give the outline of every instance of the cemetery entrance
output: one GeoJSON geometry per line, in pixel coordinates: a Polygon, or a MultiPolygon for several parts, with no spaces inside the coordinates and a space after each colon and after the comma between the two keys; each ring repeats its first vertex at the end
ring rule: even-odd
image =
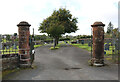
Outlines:
{"type": "MultiPolygon", "coordinates": [[[[51,47],[48,45],[44,45],[46,46],[42,46],[36,49],[36,60],[35,65],[36,63],[36,68],[34,69],[26,70],[22,71],[16,75],[14,75],[12,76],[14,77],[9,79],[16,80],[58,80],[100,80],[116,80],[117,78],[118,77],[116,72],[117,72],[116,66],[111,66],[111,68],[108,67],[110,66],[107,66],[99,68],[91,67],[88,65],[88,61],[90,57],[90,55],[91,54],[87,51],[86,50],[77,48],[71,45],[66,45],[61,48],[57,50],[53,50],[53,51],[49,49],[51,47]],[[101,69],[104,68],[106,69],[101,69]]],[[[32,50],[34,49],[33,45],[33,39],[30,35],[29,30],[30,24],[24,21],[22,21],[17,25],[19,29],[19,31],[17,35],[16,33],[14,34],[9,36],[7,35],[1,35],[1,48],[1,52],[3,60],[3,68],[7,69],[10,69],[15,68],[19,66],[21,67],[24,66],[30,66],[32,63],[34,59],[33,51],[32,50]]],[[[96,40],[96,44],[100,39],[102,43],[102,48],[106,47],[104,51],[102,52],[102,56],[99,56],[99,54],[92,56],[90,58],[95,57],[96,59],[93,58],[93,63],[97,63],[103,64],[103,60],[97,60],[98,57],[102,58],[105,54],[103,56],[103,52],[107,50],[108,51],[111,49],[109,48],[108,50],[108,45],[106,46],[104,46],[103,41],[103,35],[101,32],[102,37],[102,41],[98,36],[96,40]]],[[[85,46],[92,47],[93,47],[92,44],[93,41],[89,39],[82,39],[81,41],[81,45],[88,44],[85,46]]],[[[112,45],[107,42],[110,40],[105,39],[104,43],[106,43],[110,45],[112,45]]],[[[95,39],[96,37],[97,36],[93,37],[95,39]]],[[[99,27],[102,31],[101,27],[99,27]]],[[[91,49],[93,52],[92,48],[91,49]]]]}
{"type": "Polygon", "coordinates": [[[0,35],[0,53],[2,57],[2,68],[3,70],[8,69],[10,69],[18,67],[22,67],[31,66],[33,62],[34,58],[34,47],[33,38],[34,37],[30,36],[30,32],[29,30],[30,24],[26,23],[28,22],[23,21],[21,22],[17,25],[19,30],[18,29],[18,33],[19,34],[15,33],[12,35],[0,35]]]}

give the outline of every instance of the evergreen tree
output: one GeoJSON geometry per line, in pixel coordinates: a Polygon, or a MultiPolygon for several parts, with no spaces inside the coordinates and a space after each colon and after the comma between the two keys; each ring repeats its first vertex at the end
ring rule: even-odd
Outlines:
{"type": "Polygon", "coordinates": [[[112,33],[113,28],[113,24],[110,22],[108,25],[107,30],[108,35],[109,34],[112,33]]]}

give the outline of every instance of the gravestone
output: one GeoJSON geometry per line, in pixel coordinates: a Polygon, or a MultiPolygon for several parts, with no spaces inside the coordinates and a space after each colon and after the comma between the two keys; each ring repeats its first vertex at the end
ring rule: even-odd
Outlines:
{"type": "Polygon", "coordinates": [[[91,41],[89,41],[88,44],[88,46],[91,46],[91,41]]]}
{"type": "Polygon", "coordinates": [[[5,50],[5,46],[6,45],[2,44],[2,49],[5,50]]]}
{"type": "Polygon", "coordinates": [[[79,40],[77,40],[77,45],[79,42],[79,40]]]}
{"type": "Polygon", "coordinates": [[[104,56],[106,53],[106,51],[104,51],[104,56]]]}
{"type": "Polygon", "coordinates": [[[109,50],[109,45],[110,47],[109,43],[108,43],[104,45],[104,49],[107,50],[109,50]]]}
{"type": "Polygon", "coordinates": [[[17,49],[17,46],[14,42],[13,49],[17,49]]]}
{"type": "Polygon", "coordinates": [[[9,46],[7,44],[6,49],[9,49],[9,46]]]}
{"type": "Polygon", "coordinates": [[[84,44],[84,40],[81,40],[81,44],[84,44]]]}

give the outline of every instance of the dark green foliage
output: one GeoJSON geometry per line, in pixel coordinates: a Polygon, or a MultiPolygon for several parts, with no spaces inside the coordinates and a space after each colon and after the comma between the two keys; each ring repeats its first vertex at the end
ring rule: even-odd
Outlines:
{"type": "Polygon", "coordinates": [[[63,8],[60,8],[57,12],[55,9],[51,16],[47,17],[49,18],[44,19],[42,23],[40,23],[40,26],[38,30],[42,32],[40,33],[47,33],[49,36],[54,38],[55,39],[55,43],[57,44],[60,36],[63,34],[68,33],[75,32],[77,29],[78,31],[77,27],[76,22],[77,24],[77,18],[73,17],[72,18],[72,14],[70,14],[70,11],[63,8]]]}
{"type": "Polygon", "coordinates": [[[47,33],[53,37],[57,35],[58,33],[58,36],[62,34],[74,32],[77,30],[78,30],[77,27],[76,22],[77,24],[77,18],[73,17],[75,18],[72,18],[72,14],[70,14],[70,11],[63,8],[61,8],[57,11],[55,10],[52,15],[45,19],[44,19],[42,23],[40,23],[40,26],[38,30],[42,32],[43,33],[47,33]],[[54,33],[51,32],[56,32],[54,33]]]}
{"type": "Polygon", "coordinates": [[[34,37],[36,41],[39,40],[45,40],[49,37],[44,34],[42,35],[34,35],[34,37]]]}
{"type": "Polygon", "coordinates": [[[10,35],[6,35],[6,40],[10,40],[10,35]]]}
{"type": "Polygon", "coordinates": [[[75,38],[80,39],[87,38],[91,38],[91,35],[77,35],[79,36],[75,36],[75,38]]]}
{"type": "Polygon", "coordinates": [[[113,24],[110,22],[108,25],[107,30],[108,35],[109,34],[112,33],[113,28],[113,24]]]}
{"type": "Polygon", "coordinates": [[[60,38],[60,41],[70,40],[70,38],[60,38]]]}
{"type": "Polygon", "coordinates": [[[14,36],[17,36],[17,33],[14,33],[14,36]]]}

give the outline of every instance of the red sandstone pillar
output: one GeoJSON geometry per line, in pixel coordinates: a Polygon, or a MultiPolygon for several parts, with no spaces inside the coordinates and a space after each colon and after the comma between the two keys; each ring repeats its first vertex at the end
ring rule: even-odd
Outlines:
{"type": "Polygon", "coordinates": [[[31,25],[27,22],[23,21],[21,22],[16,26],[20,27],[18,28],[19,40],[19,50],[20,62],[20,66],[30,66],[31,65],[30,60],[30,50],[29,39],[30,33],[29,28],[31,25]]]}
{"type": "Polygon", "coordinates": [[[96,22],[92,25],[91,25],[93,29],[93,48],[92,61],[92,65],[99,66],[103,66],[104,64],[104,26],[106,25],[101,22],[96,22]]]}

